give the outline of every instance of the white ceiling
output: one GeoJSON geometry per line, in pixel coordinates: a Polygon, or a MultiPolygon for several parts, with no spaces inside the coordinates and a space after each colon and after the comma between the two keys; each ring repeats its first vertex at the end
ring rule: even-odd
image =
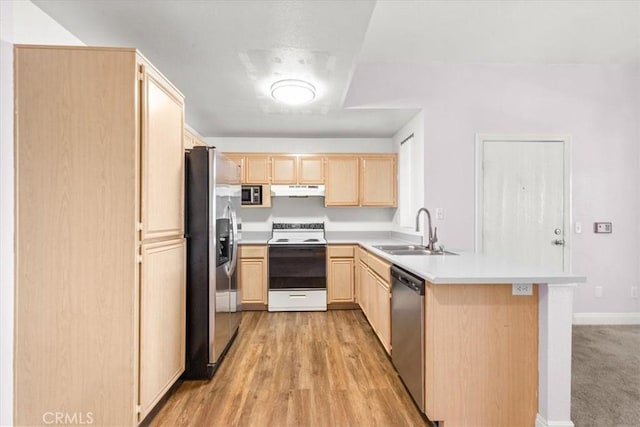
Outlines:
{"type": "Polygon", "coordinates": [[[228,1],[184,0],[91,0],[34,0],[35,4],[88,45],[135,46],[146,56],[187,96],[187,124],[205,136],[336,137],[390,137],[417,112],[409,109],[343,109],[343,103],[358,62],[435,63],[523,62],[530,63],[640,63],[640,1],[431,1],[309,0],[287,1],[261,0],[228,1]],[[303,78],[315,84],[319,94],[314,102],[302,108],[283,107],[269,97],[270,84],[281,78],[303,78]]]}
{"type": "Polygon", "coordinates": [[[580,0],[567,1],[553,0],[477,0],[431,1],[378,1],[359,59],[364,62],[451,63],[640,63],[640,2],[634,0],[606,1],[580,0]]]}

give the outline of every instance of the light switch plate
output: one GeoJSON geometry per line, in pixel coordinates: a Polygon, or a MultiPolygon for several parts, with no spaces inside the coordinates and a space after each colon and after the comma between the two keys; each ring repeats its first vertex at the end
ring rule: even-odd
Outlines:
{"type": "Polygon", "coordinates": [[[594,233],[612,233],[612,223],[610,222],[598,222],[594,223],[594,233]]]}
{"type": "Polygon", "coordinates": [[[512,286],[512,295],[521,296],[529,296],[533,294],[533,285],[530,283],[513,283],[512,286]]]}
{"type": "Polygon", "coordinates": [[[582,226],[581,222],[575,222],[574,227],[576,235],[577,234],[581,234],[582,232],[582,226]]]}

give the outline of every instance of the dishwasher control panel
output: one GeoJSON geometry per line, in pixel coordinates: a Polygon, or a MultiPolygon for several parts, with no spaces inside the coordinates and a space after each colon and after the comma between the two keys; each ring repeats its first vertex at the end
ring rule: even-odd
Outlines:
{"type": "Polygon", "coordinates": [[[424,280],[394,265],[391,268],[391,274],[392,278],[421,295],[424,295],[424,280]]]}

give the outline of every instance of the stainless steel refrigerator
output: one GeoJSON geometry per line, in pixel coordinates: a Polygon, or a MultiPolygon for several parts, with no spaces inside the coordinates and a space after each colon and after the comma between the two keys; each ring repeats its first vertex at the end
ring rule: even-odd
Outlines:
{"type": "Polygon", "coordinates": [[[211,377],[219,365],[236,335],[239,327],[241,309],[237,286],[236,271],[241,224],[238,214],[241,203],[240,167],[212,147],[197,146],[186,152],[186,188],[185,225],[187,241],[187,297],[186,326],[186,365],[183,379],[206,379],[211,377]]]}

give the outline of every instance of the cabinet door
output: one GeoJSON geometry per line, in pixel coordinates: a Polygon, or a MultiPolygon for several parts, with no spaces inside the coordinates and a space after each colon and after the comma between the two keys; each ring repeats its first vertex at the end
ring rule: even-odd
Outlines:
{"type": "Polygon", "coordinates": [[[361,206],[382,206],[395,207],[397,203],[396,198],[396,155],[389,155],[387,156],[367,156],[361,158],[361,166],[360,170],[361,176],[360,202],[361,206]]]}
{"type": "Polygon", "coordinates": [[[269,157],[260,155],[256,156],[246,156],[244,162],[245,171],[244,176],[247,184],[269,184],[270,179],[269,174],[269,157]]]}
{"type": "Polygon", "coordinates": [[[358,294],[357,296],[359,305],[366,317],[368,308],[368,292],[367,287],[368,275],[368,271],[365,264],[361,260],[357,265],[358,287],[358,294]]]}
{"type": "Polygon", "coordinates": [[[266,260],[262,259],[239,259],[239,288],[241,296],[241,301],[243,304],[248,303],[255,303],[266,304],[266,292],[267,288],[266,281],[266,260]]]}
{"type": "Polygon", "coordinates": [[[299,157],[298,183],[307,185],[314,184],[325,184],[324,169],[324,157],[318,156],[303,156],[305,155],[299,157]]]}
{"type": "Polygon", "coordinates": [[[167,241],[142,246],[142,259],[140,289],[140,358],[139,385],[141,413],[140,420],[144,418],[153,407],[184,371],[185,363],[185,332],[186,278],[185,239],[167,241]]]}
{"type": "Polygon", "coordinates": [[[354,156],[331,156],[327,158],[326,184],[325,193],[325,206],[358,206],[359,202],[359,159],[354,156]]]}
{"type": "Polygon", "coordinates": [[[390,353],[391,347],[391,331],[390,296],[388,284],[376,276],[375,293],[376,291],[376,332],[387,353],[390,353]]]}
{"type": "Polygon", "coordinates": [[[353,291],[354,287],[354,263],[353,258],[335,258],[329,260],[328,298],[328,303],[343,302],[354,302],[354,295],[353,291]]]}
{"type": "Polygon", "coordinates": [[[183,212],[184,166],[183,133],[183,99],[170,88],[168,84],[147,67],[143,67],[142,114],[142,187],[141,196],[142,240],[183,235],[183,212]]]}
{"type": "Polygon", "coordinates": [[[297,156],[271,156],[271,168],[272,166],[271,180],[272,184],[297,184],[297,156]]]}
{"type": "Polygon", "coordinates": [[[367,268],[367,271],[365,288],[367,303],[367,317],[372,328],[377,333],[378,324],[377,311],[377,291],[376,276],[371,270],[367,268]]]}
{"type": "Polygon", "coordinates": [[[241,178],[241,182],[242,184],[246,183],[245,172],[245,156],[240,154],[232,154],[224,153],[225,156],[240,166],[241,170],[240,174],[241,178]]]}

